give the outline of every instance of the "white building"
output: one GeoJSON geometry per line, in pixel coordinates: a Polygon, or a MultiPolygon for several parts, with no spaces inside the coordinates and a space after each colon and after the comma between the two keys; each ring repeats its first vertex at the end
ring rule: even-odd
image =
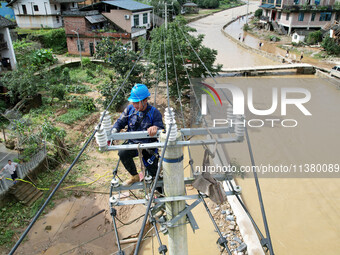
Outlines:
{"type": "Polygon", "coordinates": [[[7,5],[13,7],[15,15],[18,26],[22,28],[58,28],[63,26],[62,15],[61,17],[62,12],[67,10],[78,9],[78,3],[85,0],[13,0],[7,5]]]}
{"type": "Polygon", "coordinates": [[[10,29],[15,27],[16,25],[15,23],[1,16],[0,17],[0,71],[17,69],[16,68],[16,64],[17,64],[11,38],[10,33],[10,29]]]}

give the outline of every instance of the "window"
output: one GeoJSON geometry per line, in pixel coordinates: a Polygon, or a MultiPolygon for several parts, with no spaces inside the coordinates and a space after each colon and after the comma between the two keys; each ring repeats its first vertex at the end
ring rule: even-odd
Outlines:
{"type": "Polygon", "coordinates": [[[339,13],[336,13],[336,17],[335,20],[338,21],[339,21],[339,13]]]}
{"type": "Polygon", "coordinates": [[[291,13],[286,13],[286,20],[289,20],[290,14],[291,13]]]}
{"type": "Polygon", "coordinates": [[[54,6],[56,11],[57,10],[58,10],[56,3],[54,6]]]}
{"type": "Polygon", "coordinates": [[[73,1],[72,3],[72,7],[75,7],[75,5],[73,1]]]}
{"type": "Polygon", "coordinates": [[[330,21],[332,16],[332,13],[330,12],[323,12],[319,14],[321,15],[320,16],[319,21],[330,21]]]}
{"type": "Polygon", "coordinates": [[[294,37],[295,40],[299,37],[295,34],[294,37]]]}
{"type": "Polygon", "coordinates": [[[37,11],[38,13],[39,9],[38,5],[33,5],[34,12],[35,11],[37,11]]]}
{"type": "Polygon", "coordinates": [[[269,5],[270,4],[273,4],[274,2],[274,0],[268,0],[269,5]]]}
{"type": "Polygon", "coordinates": [[[311,18],[312,23],[315,19],[316,13],[312,13],[311,18]]]}
{"type": "Polygon", "coordinates": [[[134,26],[136,26],[134,27],[139,26],[139,15],[135,15],[133,16],[134,18],[134,26]]]}
{"type": "Polygon", "coordinates": [[[143,15],[143,24],[147,24],[148,22],[148,15],[149,14],[145,13],[143,15]]]}
{"type": "Polygon", "coordinates": [[[282,2],[282,0],[276,0],[276,6],[280,7],[282,2]]]}
{"type": "Polygon", "coordinates": [[[59,16],[56,16],[56,19],[57,23],[60,23],[60,20],[59,16]]]}
{"type": "Polygon", "coordinates": [[[27,14],[27,12],[26,5],[22,5],[23,14],[27,14]]]}
{"type": "Polygon", "coordinates": [[[294,0],[294,4],[297,5],[299,4],[299,0],[294,0]]]}
{"type": "Polygon", "coordinates": [[[79,42],[79,44],[76,46],[78,46],[78,51],[81,51],[79,50],[84,51],[85,51],[84,42],[83,40],[78,40],[80,41],[77,40],[77,43],[79,42]],[[80,46],[79,48],[79,45],[80,43],[80,46]]]}
{"type": "Polygon", "coordinates": [[[304,13],[299,13],[298,20],[299,21],[303,21],[304,19],[304,13]]]}
{"type": "Polygon", "coordinates": [[[278,20],[282,19],[281,18],[281,12],[278,12],[278,20]]]}
{"type": "Polygon", "coordinates": [[[320,4],[320,0],[315,0],[315,5],[319,5],[320,4]]]}

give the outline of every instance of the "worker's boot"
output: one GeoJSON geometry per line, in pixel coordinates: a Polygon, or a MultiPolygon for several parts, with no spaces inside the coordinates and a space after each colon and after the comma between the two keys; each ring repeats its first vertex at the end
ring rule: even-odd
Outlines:
{"type": "Polygon", "coordinates": [[[134,175],[132,176],[121,185],[125,186],[129,186],[132,185],[132,184],[140,181],[139,175],[137,174],[138,175],[134,175]]]}

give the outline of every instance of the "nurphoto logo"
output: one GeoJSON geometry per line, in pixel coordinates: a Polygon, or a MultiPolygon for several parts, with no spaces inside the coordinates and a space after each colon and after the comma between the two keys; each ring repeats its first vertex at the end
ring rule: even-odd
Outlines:
{"type": "MultiPolygon", "coordinates": [[[[303,105],[309,102],[311,98],[311,94],[309,90],[302,88],[271,88],[271,106],[266,109],[256,109],[254,105],[254,100],[253,89],[248,87],[246,96],[239,87],[231,84],[217,84],[213,87],[205,83],[201,83],[206,87],[201,88],[206,94],[201,95],[201,115],[207,115],[207,95],[209,95],[217,107],[217,103],[212,93],[207,89],[210,89],[217,97],[220,103],[221,107],[224,107],[220,96],[215,89],[226,89],[231,93],[233,101],[232,110],[232,115],[244,115],[246,110],[257,116],[268,116],[272,114],[280,107],[280,116],[287,116],[287,106],[292,105],[299,109],[304,116],[312,116],[311,112],[303,105]],[[293,93],[295,98],[289,96],[293,93]]],[[[283,127],[294,127],[298,125],[297,120],[293,119],[251,119],[247,121],[244,119],[243,124],[252,127],[263,127],[265,122],[271,123],[271,126],[274,127],[275,122],[280,121],[283,127]],[[290,125],[286,124],[290,122],[290,125]]],[[[239,124],[241,123],[232,123],[232,119],[213,119],[214,127],[217,125],[223,125],[227,124],[232,125],[239,124]]]]}

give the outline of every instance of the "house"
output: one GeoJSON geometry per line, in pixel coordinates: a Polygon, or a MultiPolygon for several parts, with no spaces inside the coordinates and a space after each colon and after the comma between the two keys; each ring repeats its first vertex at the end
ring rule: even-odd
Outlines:
{"type": "Polygon", "coordinates": [[[182,5],[182,8],[181,13],[183,14],[187,13],[185,14],[198,14],[199,12],[199,10],[198,5],[192,2],[186,2],[186,3],[182,5]]]}
{"type": "Polygon", "coordinates": [[[335,0],[262,0],[260,7],[263,11],[263,16],[260,18],[261,22],[269,24],[277,31],[283,31],[289,34],[296,29],[320,29],[326,24],[340,19],[340,10],[335,7],[335,0]]]}
{"type": "Polygon", "coordinates": [[[78,9],[78,3],[85,0],[47,0],[43,1],[39,0],[13,0],[7,5],[13,7],[15,15],[18,26],[22,28],[58,28],[63,26],[62,16],[61,15],[63,11],[78,9]]]}
{"type": "Polygon", "coordinates": [[[300,42],[304,42],[306,37],[307,37],[310,32],[311,32],[313,31],[303,30],[295,30],[292,36],[292,42],[296,43],[297,45],[300,42]]]}
{"type": "Polygon", "coordinates": [[[0,72],[2,72],[6,70],[11,70],[16,69],[16,64],[17,64],[15,55],[10,34],[10,29],[14,28],[16,25],[15,23],[1,16],[0,17],[0,61],[1,59],[0,66],[0,72]]]}
{"type": "Polygon", "coordinates": [[[146,36],[147,30],[151,28],[151,12],[154,7],[131,0],[114,0],[110,1],[104,1],[82,8],[77,11],[72,11],[64,12],[63,15],[67,40],[68,50],[69,54],[79,54],[80,49],[83,55],[92,56],[95,52],[95,47],[100,40],[104,37],[108,37],[113,40],[117,40],[121,39],[123,43],[130,43],[131,49],[136,51],[139,49],[138,44],[138,38],[141,36],[146,36]],[[78,44],[78,35],[79,37],[79,47],[78,44]]]}

